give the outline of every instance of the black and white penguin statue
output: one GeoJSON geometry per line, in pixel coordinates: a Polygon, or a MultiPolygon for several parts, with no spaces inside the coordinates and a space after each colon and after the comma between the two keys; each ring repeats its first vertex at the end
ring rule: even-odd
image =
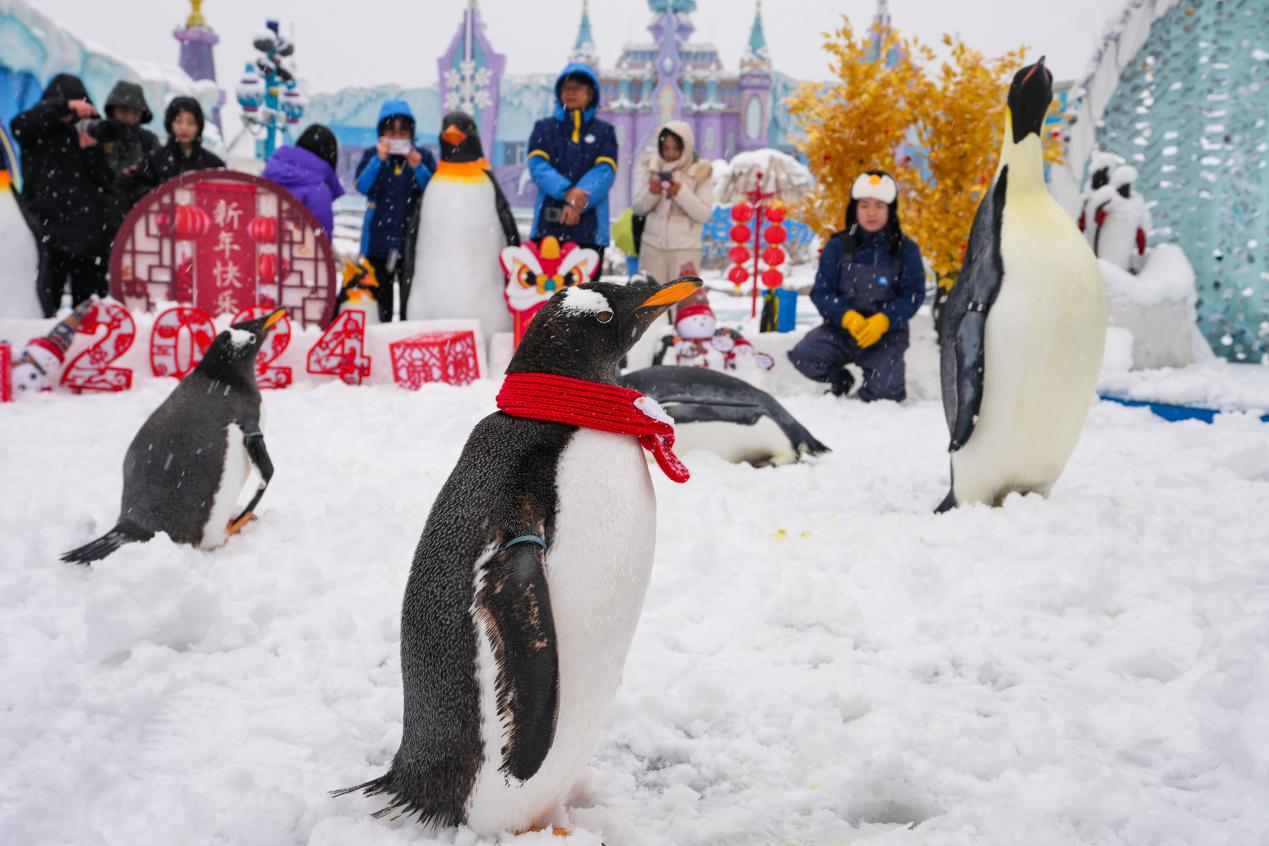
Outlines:
{"type": "Polygon", "coordinates": [[[126,543],[147,541],[159,532],[166,532],[173,541],[207,549],[218,547],[250,520],[274,472],[262,433],[263,407],[255,375],[255,359],[269,330],[287,312],[279,308],[267,316],[235,324],[215,337],[202,359],[143,424],[129,447],[124,460],[124,483],[120,513],[116,526],[99,539],[62,555],[62,561],[84,564],[106,557],[126,543]],[[261,478],[250,502],[235,514],[236,503],[254,465],[261,478]]]}
{"type": "Polygon", "coordinates": [[[1095,390],[1102,360],[1107,320],[1105,292],[1097,262],[1075,223],[1049,194],[1044,178],[1040,130],[1052,97],[1052,76],[1041,60],[1018,71],[1011,83],[999,169],[975,216],[965,264],[946,302],[940,334],[942,397],[950,434],[952,488],[937,510],[978,502],[998,505],[1009,492],[1036,492],[1046,496],[1061,473],[1081,433],[1095,390]]]}
{"type": "Polygon", "coordinates": [[[38,294],[42,264],[41,240],[39,226],[28,211],[18,190],[20,179],[11,147],[3,127],[0,127],[0,257],[0,318],[39,319],[44,316],[38,294]]]}
{"type": "Polygon", "coordinates": [[[440,161],[420,201],[415,224],[407,241],[407,275],[412,281],[405,320],[465,318],[479,320],[486,344],[493,333],[512,331],[512,320],[504,298],[505,278],[498,258],[505,247],[520,244],[515,218],[484,154],[478,129],[472,117],[460,111],[445,115],[440,140],[440,161]]]}
{"type": "MultiPolygon", "coordinates": [[[[656,535],[656,502],[641,442],[614,421],[617,409],[671,433],[669,419],[647,397],[617,385],[618,361],[668,306],[700,287],[698,278],[671,282],[587,283],[557,292],[532,321],[507,370],[497,411],[475,427],[453,472],[435,500],[414,557],[402,608],[401,655],[404,689],[404,724],[401,744],[386,775],[336,794],[359,790],[392,798],[377,815],[416,815],[425,823],[443,826],[465,824],[484,836],[543,828],[585,768],[619,681],[650,577],[656,535]],[[584,426],[558,422],[572,413],[588,419],[584,426]]],[[[658,463],[675,479],[669,458],[654,448],[658,463]]]]}

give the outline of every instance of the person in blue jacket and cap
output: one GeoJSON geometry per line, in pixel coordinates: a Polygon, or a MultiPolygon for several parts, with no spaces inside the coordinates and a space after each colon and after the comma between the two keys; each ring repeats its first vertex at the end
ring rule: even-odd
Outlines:
{"type": "Polygon", "coordinates": [[[594,275],[599,275],[604,250],[609,242],[608,194],[616,178],[617,139],[613,126],[595,117],[600,105],[600,85],[594,71],[587,65],[575,62],[567,65],[555,83],[556,105],[553,116],[535,122],[528,145],[528,168],[538,191],[531,237],[535,240],[549,236],[596,250],[600,257],[594,275]]]}
{"type": "Polygon", "coordinates": [[[810,298],[826,322],[810,331],[787,355],[795,367],[808,378],[829,383],[834,394],[844,397],[855,381],[845,365],[852,362],[860,367],[864,381],[857,395],[862,401],[885,400],[902,401],[906,396],[904,356],[909,342],[907,325],[925,299],[925,271],[918,245],[904,234],[899,220],[896,182],[887,172],[873,169],[860,174],[854,182],[846,212],[846,229],[831,236],[822,253],[810,298]]]}
{"type": "Polygon", "coordinates": [[[394,308],[394,281],[400,286],[400,313],[404,319],[411,284],[403,275],[405,247],[408,227],[425,188],[436,169],[436,160],[430,151],[415,145],[415,117],[405,100],[387,100],[381,107],[377,124],[378,138],[376,146],[365,150],[356,169],[356,188],[368,198],[362,232],[361,253],[373,267],[378,285],[377,301],[381,323],[391,321],[394,308]]]}

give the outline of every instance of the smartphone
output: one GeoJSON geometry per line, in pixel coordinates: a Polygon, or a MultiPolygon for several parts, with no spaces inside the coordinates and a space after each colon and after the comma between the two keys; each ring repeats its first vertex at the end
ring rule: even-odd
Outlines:
{"type": "Polygon", "coordinates": [[[666,170],[663,170],[658,172],[657,176],[661,182],[672,182],[672,175],[670,171],[666,170]]]}
{"type": "Polygon", "coordinates": [[[413,148],[412,142],[408,139],[390,139],[388,143],[388,152],[392,155],[408,156],[413,148]]]}

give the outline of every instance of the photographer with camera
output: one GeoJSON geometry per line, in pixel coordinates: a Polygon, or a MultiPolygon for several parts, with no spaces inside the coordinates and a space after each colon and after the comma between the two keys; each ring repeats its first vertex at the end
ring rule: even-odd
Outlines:
{"type": "Polygon", "coordinates": [[[159,139],[143,126],[154,118],[139,84],[120,80],[111,90],[105,104],[105,119],[87,118],[77,124],[79,131],[99,144],[112,175],[107,213],[112,240],[133,205],[152,188],[147,163],[160,147],[159,139]]]}
{"type": "Polygon", "coordinates": [[[399,307],[404,320],[411,284],[403,275],[405,242],[409,224],[436,166],[436,161],[429,150],[419,148],[414,144],[415,120],[407,101],[389,99],[381,106],[377,127],[378,141],[375,147],[365,150],[357,167],[356,189],[367,197],[360,252],[374,268],[379,285],[377,299],[381,323],[391,321],[394,308],[394,281],[400,286],[399,307]]]}
{"type": "Polygon", "coordinates": [[[39,288],[39,301],[46,317],[56,315],[66,282],[70,277],[73,304],[79,304],[94,294],[108,294],[108,256],[113,233],[106,213],[112,176],[100,146],[92,136],[80,132],[75,122],[98,117],[81,79],[62,73],[51,80],[38,104],[14,118],[10,126],[20,146],[25,179],[23,199],[44,233],[45,264],[39,288]]]}
{"type": "Polygon", "coordinates": [[[662,282],[701,268],[701,228],[713,212],[714,202],[711,164],[697,159],[694,150],[694,134],[690,125],[682,121],[670,121],[657,131],[657,152],[643,160],[635,182],[636,192],[630,204],[634,214],[646,216],[639,252],[639,269],[662,282]],[[690,264],[691,271],[683,270],[690,264]]]}
{"type": "Polygon", "coordinates": [[[538,240],[549,235],[563,242],[573,242],[596,251],[600,258],[595,272],[596,278],[601,271],[604,251],[610,240],[610,220],[608,210],[608,194],[615,180],[618,149],[615,131],[611,125],[597,118],[600,86],[594,71],[584,63],[570,63],[558,77],[555,88],[556,104],[553,116],[536,121],[530,137],[527,165],[537,190],[531,239],[538,240]]]}

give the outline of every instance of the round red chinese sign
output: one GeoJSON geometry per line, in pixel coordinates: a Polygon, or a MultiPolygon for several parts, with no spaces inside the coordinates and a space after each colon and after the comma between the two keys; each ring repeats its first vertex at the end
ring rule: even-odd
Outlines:
{"type": "Polygon", "coordinates": [[[259,177],[234,171],[208,170],[186,173],[165,182],[138,202],[122,224],[111,253],[110,278],[112,295],[134,311],[153,311],[158,302],[190,303],[210,315],[234,314],[257,305],[286,307],[290,318],[304,326],[325,326],[332,317],[337,294],[337,282],[330,240],[310,211],[280,186],[259,177]]]}

